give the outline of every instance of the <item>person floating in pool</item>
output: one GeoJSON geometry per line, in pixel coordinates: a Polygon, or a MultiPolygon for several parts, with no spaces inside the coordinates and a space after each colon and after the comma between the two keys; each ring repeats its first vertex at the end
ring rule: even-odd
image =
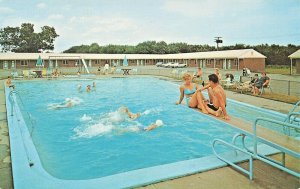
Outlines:
{"type": "Polygon", "coordinates": [[[126,113],[124,114],[128,115],[128,117],[132,120],[134,120],[138,118],[138,116],[139,118],[141,114],[138,112],[139,113],[134,113],[130,112],[128,108],[124,106],[121,106],[118,111],[118,112],[122,113],[126,113]]]}
{"type": "Polygon", "coordinates": [[[87,85],[86,90],[86,92],[91,92],[91,85],[87,85]]]}
{"type": "Polygon", "coordinates": [[[202,109],[202,111],[207,111],[211,114],[216,116],[219,117],[223,111],[224,119],[228,120],[230,119],[227,112],[226,107],[226,95],[224,90],[220,84],[219,85],[219,80],[217,75],[216,74],[212,74],[208,76],[209,80],[209,84],[207,88],[205,87],[197,91],[200,95],[198,96],[201,96],[202,100],[198,100],[199,104],[198,108],[202,109]],[[201,91],[205,90],[206,89],[208,90],[208,94],[210,99],[210,103],[207,102],[209,101],[206,101],[201,92],[201,91]]]}
{"type": "Polygon", "coordinates": [[[202,101],[203,100],[201,95],[200,93],[196,93],[196,91],[200,89],[199,85],[194,83],[192,83],[192,77],[189,73],[185,73],[183,76],[184,84],[180,86],[180,98],[178,102],[176,102],[177,105],[181,103],[185,95],[186,99],[186,105],[191,108],[195,108],[199,106],[202,109],[203,113],[208,113],[203,103],[199,103],[198,101],[202,101]]]}

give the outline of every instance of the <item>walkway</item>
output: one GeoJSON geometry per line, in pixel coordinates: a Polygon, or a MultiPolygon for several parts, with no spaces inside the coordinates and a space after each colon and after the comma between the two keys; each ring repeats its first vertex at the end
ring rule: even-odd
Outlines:
{"type": "Polygon", "coordinates": [[[0,188],[3,189],[12,189],[13,187],[12,177],[11,162],[10,154],[9,141],[9,136],[7,124],[6,113],[5,100],[4,87],[3,82],[0,82],[0,188]]]}

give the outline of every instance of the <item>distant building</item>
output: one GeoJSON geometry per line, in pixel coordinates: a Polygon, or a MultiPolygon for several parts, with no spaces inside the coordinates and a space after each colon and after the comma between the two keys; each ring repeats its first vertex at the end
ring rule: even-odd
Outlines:
{"type": "MultiPolygon", "coordinates": [[[[231,50],[221,51],[199,52],[190,53],[168,54],[126,54],[127,61],[129,66],[143,66],[154,65],[158,62],[173,62],[186,63],[188,67],[216,68],[232,70],[241,70],[244,68],[248,68],[252,71],[257,72],[264,71],[265,67],[265,61],[266,57],[253,49],[243,49],[241,50],[231,50]]],[[[36,62],[40,55],[43,60],[45,68],[70,67],[78,67],[82,62],[86,63],[88,67],[103,67],[107,62],[111,66],[115,65],[120,66],[122,64],[125,54],[87,54],[53,53],[0,53],[0,69],[26,69],[35,68],[36,62]]]]}
{"type": "Polygon", "coordinates": [[[290,72],[291,76],[292,74],[293,60],[295,60],[296,70],[296,74],[300,74],[300,49],[298,50],[292,54],[288,56],[291,60],[290,72]]]}

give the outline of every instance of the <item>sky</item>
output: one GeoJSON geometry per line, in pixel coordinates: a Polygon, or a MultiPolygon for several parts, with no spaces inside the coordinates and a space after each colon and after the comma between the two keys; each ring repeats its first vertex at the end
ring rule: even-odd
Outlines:
{"type": "Polygon", "coordinates": [[[30,0],[0,0],[0,29],[9,26],[14,27],[19,26],[23,23],[32,23],[35,27],[35,32],[40,32],[40,28],[46,25],[54,27],[59,36],[55,41],[55,52],[60,52],[76,45],[96,43],[100,45],[116,44],[121,45],[136,45],[147,40],[164,41],[168,43],[177,42],[183,42],[191,44],[207,45],[215,45],[214,41],[214,37],[220,36],[223,40],[223,46],[239,44],[255,45],[268,43],[273,44],[285,45],[290,44],[300,45],[300,0],[30,0]]]}

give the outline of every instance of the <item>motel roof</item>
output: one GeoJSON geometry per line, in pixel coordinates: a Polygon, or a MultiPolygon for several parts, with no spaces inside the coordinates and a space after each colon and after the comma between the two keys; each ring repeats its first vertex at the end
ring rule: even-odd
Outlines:
{"type": "Polygon", "coordinates": [[[300,49],[290,55],[288,57],[292,59],[299,59],[300,57],[300,49]]]}
{"type": "Polygon", "coordinates": [[[256,58],[265,58],[267,57],[258,52],[252,49],[243,49],[241,50],[231,50],[219,51],[199,52],[189,53],[167,54],[87,54],[65,53],[0,53],[0,60],[36,60],[40,55],[42,59],[58,59],[56,60],[72,59],[76,60],[77,59],[124,59],[125,55],[127,59],[233,59],[256,58]]]}

